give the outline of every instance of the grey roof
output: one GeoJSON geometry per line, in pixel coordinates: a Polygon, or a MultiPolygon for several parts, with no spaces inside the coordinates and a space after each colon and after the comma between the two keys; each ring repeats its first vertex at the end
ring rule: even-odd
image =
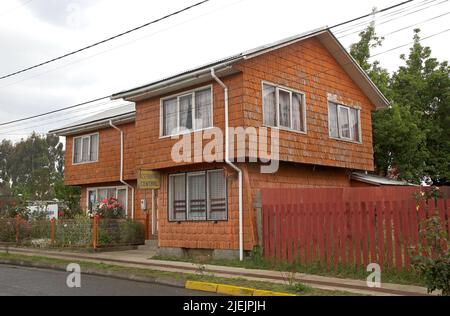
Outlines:
{"type": "Polygon", "coordinates": [[[74,134],[81,130],[85,131],[98,129],[111,121],[116,122],[130,122],[135,120],[135,103],[130,103],[123,106],[118,107],[106,110],[100,113],[87,117],[84,119],[75,122],[68,125],[49,132],[49,133],[58,135],[63,136],[74,134]]]}
{"type": "MultiPolygon", "coordinates": [[[[346,50],[328,27],[323,27],[299,34],[265,45],[230,56],[199,67],[137,87],[113,94],[110,99],[118,99],[123,98],[131,101],[135,101],[167,92],[182,88],[181,84],[187,80],[199,82],[210,80],[209,72],[211,68],[220,69],[229,68],[235,63],[244,59],[248,59],[270,51],[276,49],[313,37],[317,37],[360,88],[363,90],[376,107],[385,107],[389,105],[388,101],[368,76],[346,50]]],[[[231,74],[233,71],[224,71],[223,75],[231,74]]]]}
{"type": "Polygon", "coordinates": [[[363,172],[353,172],[351,176],[352,180],[360,181],[366,183],[382,186],[382,185],[397,186],[416,186],[413,184],[409,183],[405,181],[401,181],[388,178],[372,174],[368,174],[363,172]]]}

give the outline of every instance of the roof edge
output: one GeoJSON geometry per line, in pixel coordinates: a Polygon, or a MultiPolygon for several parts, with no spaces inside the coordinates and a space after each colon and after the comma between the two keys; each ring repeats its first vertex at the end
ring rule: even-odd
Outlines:
{"type": "Polygon", "coordinates": [[[136,111],[125,113],[119,115],[101,119],[94,121],[76,125],[54,130],[49,131],[48,134],[54,134],[58,136],[69,136],[74,135],[85,132],[88,132],[108,127],[111,121],[116,124],[124,124],[134,122],[136,117],[136,111]]]}

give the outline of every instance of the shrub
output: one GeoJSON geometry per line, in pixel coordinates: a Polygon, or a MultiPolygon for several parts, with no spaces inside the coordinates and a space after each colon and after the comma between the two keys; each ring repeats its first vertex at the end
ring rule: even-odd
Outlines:
{"type": "Polygon", "coordinates": [[[15,219],[0,219],[0,242],[5,242],[7,243],[16,242],[16,224],[15,219]]]}
{"type": "Polygon", "coordinates": [[[100,218],[117,219],[123,219],[125,215],[125,213],[123,207],[118,201],[116,198],[110,197],[95,205],[93,209],[94,210],[89,211],[89,215],[92,217],[99,216],[100,218]]]}
{"type": "Polygon", "coordinates": [[[56,222],[55,245],[63,247],[86,247],[92,245],[92,220],[85,216],[76,216],[74,220],[61,220],[56,222]]]}
{"type": "Polygon", "coordinates": [[[425,242],[414,250],[414,254],[412,262],[414,268],[423,278],[427,284],[428,292],[431,293],[437,290],[442,290],[442,295],[450,296],[450,255],[449,251],[450,247],[449,237],[446,230],[446,226],[437,214],[422,222],[420,226],[420,236],[425,242]]]}

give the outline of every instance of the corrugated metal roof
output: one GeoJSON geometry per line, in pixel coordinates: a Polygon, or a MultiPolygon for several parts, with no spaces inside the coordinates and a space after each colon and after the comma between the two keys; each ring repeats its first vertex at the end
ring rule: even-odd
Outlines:
{"type": "Polygon", "coordinates": [[[209,69],[215,66],[223,64],[230,64],[246,56],[253,54],[275,47],[288,43],[293,42],[312,35],[317,33],[325,31],[328,27],[323,27],[306,32],[289,37],[275,42],[257,47],[234,55],[219,59],[213,62],[205,64],[195,68],[181,72],[171,76],[167,77],[136,87],[119,92],[112,95],[113,99],[120,95],[134,92],[135,90],[139,90],[145,87],[150,87],[173,79],[192,73],[200,71],[203,69],[209,69]]]}
{"type": "Polygon", "coordinates": [[[363,172],[353,172],[351,176],[352,180],[354,180],[363,182],[375,185],[380,185],[401,186],[414,186],[414,184],[409,183],[405,181],[401,181],[388,178],[372,174],[367,174],[363,172]]]}
{"type": "Polygon", "coordinates": [[[58,134],[68,131],[72,129],[80,128],[100,122],[111,119],[113,120],[117,120],[121,118],[126,116],[130,116],[135,113],[135,104],[130,102],[129,104],[115,108],[109,109],[97,114],[89,116],[83,119],[49,132],[53,134],[58,134]]]}
{"type": "MultiPolygon", "coordinates": [[[[389,106],[389,102],[367,75],[356,62],[333,34],[330,29],[326,27],[322,27],[265,45],[252,49],[243,52],[184,72],[137,87],[113,94],[110,99],[118,99],[122,98],[132,101],[138,101],[145,98],[152,97],[160,93],[170,92],[175,89],[174,85],[180,85],[187,81],[192,80],[213,68],[219,69],[232,66],[235,63],[243,59],[248,59],[273,50],[313,37],[318,37],[321,42],[330,52],[333,56],[355,82],[364,92],[377,108],[389,106]]],[[[203,82],[207,79],[203,77],[203,82]]]]}

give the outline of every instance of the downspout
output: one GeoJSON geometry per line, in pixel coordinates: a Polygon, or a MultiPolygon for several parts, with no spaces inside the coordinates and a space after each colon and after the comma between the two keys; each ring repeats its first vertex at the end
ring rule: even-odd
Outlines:
{"type": "Polygon", "coordinates": [[[109,123],[110,126],[120,132],[121,141],[120,148],[120,157],[121,155],[120,162],[120,182],[130,188],[132,193],[131,210],[131,219],[134,219],[135,211],[135,188],[125,181],[124,180],[124,175],[123,177],[124,171],[124,131],[119,128],[112,123],[112,120],[110,120],[109,123]]]}
{"type": "Polygon", "coordinates": [[[211,75],[216,82],[224,89],[224,97],[225,119],[225,162],[231,167],[238,173],[239,189],[239,194],[238,198],[239,202],[239,253],[240,261],[243,261],[244,257],[243,227],[243,181],[242,170],[235,165],[229,158],[229,130],[228,107],[229,104],[228,87],[216,76],[214,68],[211,68],[211,75]]]}

